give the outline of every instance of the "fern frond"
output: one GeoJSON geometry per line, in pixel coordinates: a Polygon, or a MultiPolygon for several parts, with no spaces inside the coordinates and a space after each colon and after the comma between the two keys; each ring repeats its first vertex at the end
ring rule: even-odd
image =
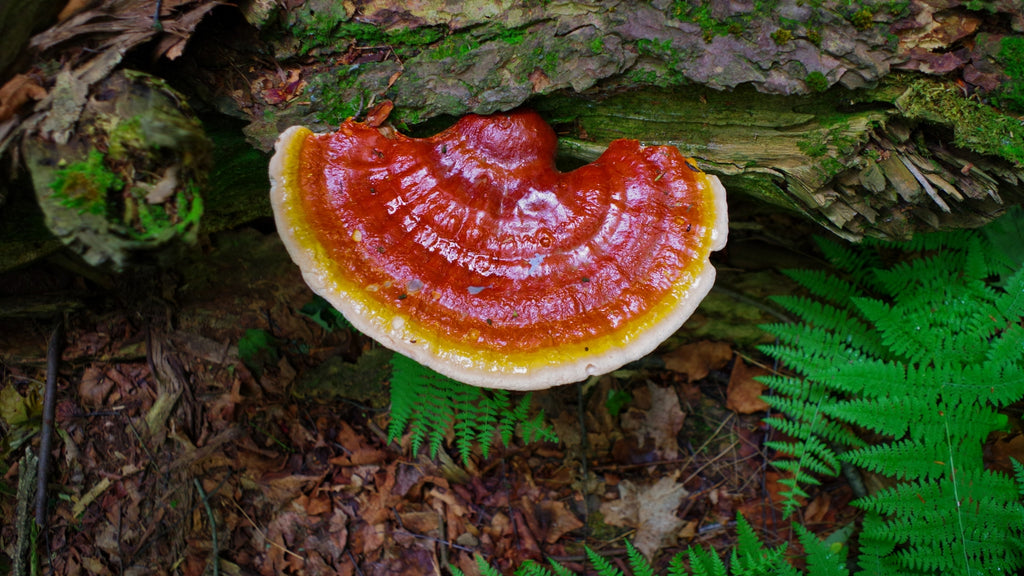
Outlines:
{"type": "Polygon", "coordinates": [[[785,558],[786,542],[775,548],[766,548],[745,518],[740,513],[737,517],[737,544],[730,556],[730,568],[733,576],[752,576],[797,575],[796,571],[785,558]]]}
{"type": "MultiPolygon", "coordinates": [[[[1024,359],[1024,327],[1018,324],[1014,324],[1006,329],[1003,333],[993,339],[986,353],[985,364],[993,368],[1004,370],[1008,378],[1012,373],[1018,377],[1006,388],[1006,393],[998,396],[998,405],[1004,405],[1013,401],[1016,394],[1024,387],[1024,383],[1019,380],[1022,363],[1024,359]]],[[[993,384],[1001,383],[988,381],[993,384]]]]}
{"type": "MultiPolygon", "coordinates": [[[[762,379],[775,393],[765,399],[784,414],[767,420],[791,439],[770,445],[797,458],[775,463],[790,476],[781,482],[787,489],[783,512],[789,512],[817,475],[831,475],[838,469],[838,459],[898,480],[897,485],[853,503],[868,511],[860,541],[860,575],[925,573],[974,574],[1010,572],[1024,564],[1021,542],[1024,520],[1020,499],[1024,489],[1000,475],[985,471],[982,448],[990,432],[1006,427],[1007,417],[997,410],[1024,398],[1024,286],[1020,242],[998,242],[973,230],[923,236],[905,244],[865,241],[860,247],[824,242],[821,249],[841,272],[842,280],[833,280],[819,272],[791,275],[805,282],[815,298],[785,298],[779,301],[802,320],[799,324],[766,326],[779,342],[761,349],[805,378],[773,376],[762,379]],[[842,449],[841,430],[864,430],[886,437],[870,446],[845,441],[853,449],[838,456],[832,444],[842,449]]],[[[1017,469],[1024,483],[1023,465],[1017,469]]]]}
{"type": "Polygon", "coordinates": [[[853,297],[864,295],[861,289],[856,285],[823,270],[788,269],[781,272],[794,280],[809,291],[813,295],[824,300],[838,304],[844,307],[848,305],[848,301],[853,297]]]}
{"type": "Polygon", "coordinates": [[[482,456],[487,457],[497,435],[506,447],[516,428],[522,426],[526,443],[536,439],[557,440],[551,428],[544,423],[542,413],[529,420],[530,396],[524,396],[514,407],[508,391],[483,389],[466,385],[441,375],[403,356],[395,354],[392,358],[391,398],[392,402],[389,441],[397,440],[409,429],[411,448],[414,454],[424,447],[428,447],[431,457],[435,457],[450,432],[454,432],[454,447],[464,462],[468,461],[475,447],[479,446],[482,456]]]}
{"type": "Polygon", "coordinates": [[[872,270],[877,268],[881,265],[881,261],[876,252],[865,248],[870,245],[872,241],[867,241],[860,247],[849,245],[844,245],[830,239],[822,238],[816,238],[818,247],[833,266],[849,275],[857,284],[868,284],[874,279],[870,278],[872,270]]]}
{"type": "Polygon", "coordinates": [[[669,561],[668,576],[690,576],[690,573],[687,569],[683,560],[683,553],[678,553],[669,561]]]}
{"type": "Polygon", "coordinates": [[[794,295],[770,296],[770,300],[780,305],[786,310],[800,318],[804,322],[815,327],[827,330],[835,330],[841,328],[845,331],[850,328],[850,324],[859,325],[866,335],[869,331],[869,327],[858,318],[846,307],[840,307],[807,297],[794,295]]]}
{"type": "Polygon", "coordinates": [[[823,382],[835,371],[835,364],[855,360],[863,356],[863,353],[849,346],[850,341],[845,334],[799,324],[773,324],[760,327],[776,336],[780,344],[759,346],[759,350],[790,366],[795,370],[808,378],[823,382]]]}
{"type": "Polygon", "coordinates": [[[879,514],[888,514],[891,519],[864,528],[863,537],[882,539],[906,545],[896,552],[896,559],[903,568],[957,574],[972,573],[967,567],[973,567],[973,573],[985,573],[984,566],[1018,567],[1024,559],[1024,551],[1019,540],[1024,534],[1024,506],[1016,499],[1019,492],[1013,480],[1001,474],[983,470],[967,470],[933,481],[907,482],[854,502],[854,505],[879,514]]]}
{"type": "Polygon", "coordinates": [[[632,576],[655,576],[652,566],[647,560],[634,546],[628,539],[626,542],[627,556],[632,572],[632,576]]]}
{"type": "Polygon", "coordinates": [[[835,365],[830,380],[826,383],[828,387],[837,392],[845,394],[860,395],[870,398],[878,398],[887,396],[902,388],[906,379],[906,367],[900,364],[867,357],[856,357],[835,365]]]}
{"type": "Polygon", "coordinates": [[[880,444],[842,454],[841,459],[863,469],[901,480],[916,479],[934,479],[949,472],[948,454],[949,450],[946,444],[926,443],[910,439],[906,439],[898,442],[880,444]]]}
{"type": "Polygon", "coordinates": [[[849,576],[849,570],[845,565],[846,554],[847,550],[846,546],[840,545],[836,547],[821,541],[818,537],[801,525],[795,523],[794,528],[807,557],[807,564],[811,574],[815,576],[849,576]]]}
{"type": "Polygon", "coordinates": [[[862,522],[861,531],[857,539],[859,554],[856,560],[860,567],[855,576],[886,576],[900,574],[893,555],[897,543],[884,536],[884,521],[879,514],[868,512],[862,522]]]}
{"type": "Polygon", "coordinates": [[[1024,265],[1009,277],[1004,286],[1004,292],[996,299],[996,305],[1002,315],[1006,318],[1018,318],[1024,314],[1024,265]]]}
{"type": "Polygon", "coordinates": [[[499,571],[488,563],[487,562],[482,555],[477,554],[475,558],[477,566],[480,572],[481,576],[502,576],[500,571],[499,571]]]}
{"type": "Polygon", "coordinates": [[[514,572],[515,576],[576,576],[573,572],[553,559],[548,559],[549,566],[545,566],[533,560],[527,560],[518,568],[514,572]]]}
{"type": "Polygon", "coordinates": [[[699,547],[690,547],[687,552],[693,576],[728,576],[725,565],[720,557],[712,551],[708,551],[699,547]]]}
{"type": "Polygon", "coordinates": [[[794,460],[779,460],[775,463],[775,467],[798,476],[801,482],[804,482],[802,474],[807,470],[824,476],[834,476],[838,474],[840,466],[837,454],[816,436],[811,436],[802,442],[792,442],[772,441],[765,443],[768,447],[778,452],[791,456],[794,460]]]}
{"type": "Polygon", "coordinates": [[[588,559],[597,571],[598,576],[624,576],[623,572],[616,567],[608,560],[598,554],[588,547],[586,547],[585,552],[588,559]]]}
{"type": "Polygon", "coordinates": [[[1014,475],[1020,496],[1024,497],[1024,464],[1015,459],[1011,458],[1012,465],[1014,470],[1014,475]]]}

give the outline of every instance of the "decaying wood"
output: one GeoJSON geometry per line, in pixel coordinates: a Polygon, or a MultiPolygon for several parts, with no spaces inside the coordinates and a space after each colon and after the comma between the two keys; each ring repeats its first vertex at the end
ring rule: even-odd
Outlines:
{"type": "MultiPolygon", "coordinates": [[[[579,160],[593,157],[610,138],[623,137],[675,144],[725,180],[733,198],[748,196],[797,211],[844,238],[905,238],[922,229],[980,225],[1020,198],[1024,139],[1018,120],[992,108],[984,99],[1006,79],[998,57],[1001,37],[1024,32],[1024,8],[1015,0],[993,0],[981,11],[966,0],[914,0],[908,3],[781,0],[762,13],[752,5],[723,0],[635,3],[562,0],[524,3],[507,0],[473,0],[454,12],[441,0],[411,4],[382,0],[337,3],[318,0],[284,4],[253,0],[212,12],[217,3],[209,0],[164,1],[158,24],[150,1],[105,0],[33,37],[37,65],[27,76],[48,93],[36,103],[22,98],[19,113],[0,125],[0,155],[21,139],[61,143],[82,129],[81,115],[101,84],[133,50],[174,65],[161,70],[192,99],[248,123],[243,132],[260,151],[268,151],[279,132],[293,123],[326,129],[384,99],[395,101],[394,122],[407,128],[439,116],[495,112],[526,104],[542,109],[562,132],[564,153],[579,160]],[[215,18],[214,33],[196,34],[198,22],[215,18]]],[[[254,155],[240,173],[262,173],[264,159],[254,155]]],[[[264,201],[265,189],[247,183],[249,198],[264,201]]],[[[229,217],[232,222],[260,214],[258,209],[229,217]]],[[[248,203],[234,200],[219,206],[227,211],[248,203]]],[[[206,191],[213,205],[220,190],[206,191]]],[[[216,208],[206,218],[217,222],[216,208]]]]}

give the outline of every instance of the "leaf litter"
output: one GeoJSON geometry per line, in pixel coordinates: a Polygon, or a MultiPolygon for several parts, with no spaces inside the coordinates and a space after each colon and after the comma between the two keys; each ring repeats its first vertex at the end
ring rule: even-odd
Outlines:
{"type": "MultiPolygon", "coordinates": [[[[476,554],[506,572],[528,559],[554,558],[576,571],[585,569],[583,544],[619,560],[627,537],[657,565],[692,543],[727,548],[735,538],[730,527],[737,511],[770,529],[774,511],[765,479],[761,414],[742,415],[725,408],[733,350],[726,343],[696,342],[666,352],[665,367],[631,369],[596,379],[587,387],[570,386],[535,395],[561,437],[561,443],[524,444],[518,439],[484,459],[477,452],[464,464],[448,443],[437,461],[410,455],[406,441],[387,444],[387,410],[367,403],[363,392],[348,396],[345,381],[330,395],[309,393],[297,384],[332,357],[354,364],[376,345],[343,329],[329,330],[301,311],[313,298],[275,236],[245,229],[216,236],[208,250],[172,270],[141,271],[103,306],[71,314],[59,382],[58,441],[43,559],[55,574],[203,574],[216,559],[223,574],[436,574],[450,564],[477,575],[476,554]],[[240,344],[249,330],[265,331],[275,352],[244,361],[240,344]]],[[[6,324],[0,336],[0,365],[4,403],[13,406],[43,377],[42,348],[6,347],[4,342],[44,331],[36,320],[6,324]]],[[[814,520],[846,514],[841,493],[810,503],[809,514],[814,520]]],[[[4,486],[13,486],[20,450],[4,452],[4,486]]],[[[0,513],[12,513],[15,500],[0,499],[0,513]]],[[[3,543],[14,540],[13,526],[0,529],[3,543]]],[[[364,378],[362,371],[340,371],[338,378],[364,378]]],[[[749,380],[745,371],[731,380],[749,380]]]]}

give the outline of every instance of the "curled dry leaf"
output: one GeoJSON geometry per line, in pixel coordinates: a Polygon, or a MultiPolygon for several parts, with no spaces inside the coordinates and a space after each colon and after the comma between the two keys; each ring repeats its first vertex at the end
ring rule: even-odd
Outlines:
{"type": "Polygon", "coordinates": [[[768,370],[754,366],[748,366],[742,359],[738,359],[733,368],[728,386],[726,408],[742,414],[749,414],[761,411],[767,410],[769,406],[762,398],[766,386],[754,378],[769,374],[768,370]]]}
{"type": "Polygon", "coordinates": [[[4,122],[10,118],[25,104],[30,101],[39,100],[45,97],[47,93],[45,89],[38,84],[29,76],[22,74],[17,74],[0,88],[0,122],[4,122]]]}
{"type": "Polygon", "coordinates": [[[726,342],[700,341],[695,343],[684,345],[663,356],[666,368],[687,375],[689,382],[704,379],[711,371],[724,368],[732,357],[732,347],[726,342]]]}
{"type": "Polygon", "coordinates": [[[662,478],[652,485],[640,486],[628,480],[623,480],[619,485],[620,499],[602,504],[601,511],[607,525],[632,527],[636,529],[636,535],[632,542],[649,560],[660,548],[674,544],[675,538],[684,523],[675,513],[688,495],[687,491],[677,480],[679,473],[677,472],[671,476],[662,478]]]}

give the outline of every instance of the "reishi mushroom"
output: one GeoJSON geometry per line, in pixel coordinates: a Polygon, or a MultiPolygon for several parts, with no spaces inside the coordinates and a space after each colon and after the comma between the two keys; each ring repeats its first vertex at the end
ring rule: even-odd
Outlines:
{"type": "Polygon", "coordinates": [[[557,136],[535,111],[520,110],[491,116],[469,115],[431,138],[413,138],[349,118],[336,133],[315,134],[305,127],[292,127],[280,135],[270,167],[271,199],[280,236],[310,287],[337,308],[359,330],[384,345],[454,379],[476,386],[517,390],[542,389],[609,372],[648,353],[683,324],[711,288],[715,275],[708,254],[725,246],[727,235],[725,192],[717,178],[702,172],[673,146],[644,146],[635,140],[615,140],[595,162],[563,174],[555,168],[557,136]]]}

